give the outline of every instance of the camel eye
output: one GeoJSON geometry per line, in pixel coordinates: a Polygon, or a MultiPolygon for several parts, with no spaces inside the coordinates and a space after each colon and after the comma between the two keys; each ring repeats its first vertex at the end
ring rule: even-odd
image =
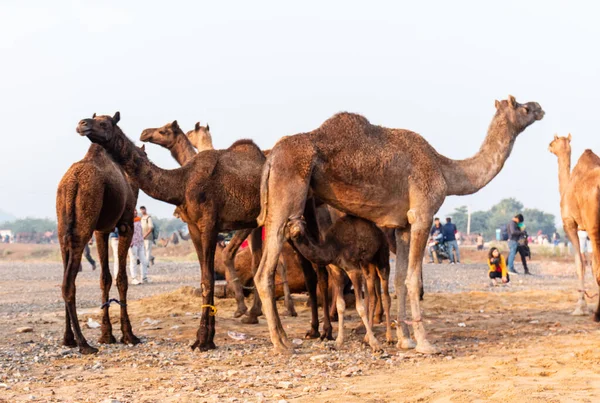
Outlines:
{"type": "Polygon", "coordinates": [[[103,122],[99,125],[103,128],[106,128],[107,126],[105,122],[103,122]]]}
{"type": "Polygon", "coordinates": [[[159,133],[159,134],[164,135],[165,133],[165,131],[164,130],[160,130],[159,133]]]}
{"type": "Polygon", "coordinates": [[[529,107],[527,106],[523,106],[524,111],[527,113],[529,113],[529,107]]]}

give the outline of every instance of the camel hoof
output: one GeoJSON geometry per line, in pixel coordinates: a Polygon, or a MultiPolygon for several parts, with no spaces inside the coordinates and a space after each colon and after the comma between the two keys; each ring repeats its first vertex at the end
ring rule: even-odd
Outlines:
{"type": "Polygon", "coordinates": [[[599,312],[595,312],[594,315],[593,320],[596,322],[600,322],[600,314],[599,312]]]}
{"type": "Polygon", "coordinates": [[[69,338],[64,338],[63,341],[62,345],[67,347],[71,347],[72,348],[77,347],[77,344],[73,337],[69,338]]]}
{"type": "Polygon", "coordinates": [[[429,355],[438,354],[440,353],[440,351],[437,347],[426,340],[422,341],[422,342],[418,343],[415,349],[417,353],[425,354],[429,355]]]}
{"type": "Polygon", "coordinates": [[[242,318],[241,323],[246,324],[258,324],[259,322],[258,318],[255,316],[247,315],[242,318]]]}
{"type": "Polygon", "coordinates": [[[575,310],[570,314],[573,316],[587,316],[589,313],[587,307],[588,306],[582,305],[584,306],[580,305],[575,308],[575,310]]]}
{"type": "Polygon", "coordinates": [[[239,308],[234,312],[233,316],[234,318],[238,318],[244,315],[248,310],[245,306],[244,309],[240,308],[239,308]]]}
{"type": "Polygon", "coordinates": [[[336,342],[335,344],[337,349],[342,349],[343,347],[343,340],[337,339],[336,338],[336,342]]]}
{"type": "Polygon", "coordinates": [[[305,339],[315,339],[320,338],[320,334],[318,330],[316,329],[312,329],[308,331],[307,332],[305,335],[305,339]]]}
{"type": "Polygon", "coordinates": [[[274,346],[274,353],[280,355],[289,355],[287,356],[294,354],[294,349],[290,347],[288,347],[284,345],[279,345],[281,346],[274,346]]]}
{"type": "Polygon", "coordinates": [[[294,310],[295,311],[286,310],[281,314],[282,316],[297,317],[298,315],[296,311],[294,310]]]}
{"type": "Polygon", "coordinates": [[[116,338],[111,334],[105,334],[107,335],[103,335],[99,338],[98,343],[103,344],[112,344],[116,343],[116,338]]]}
{"type": "Polygon", "coordinates": [[[96,348],[92,347],[88,345],[84,345],[86,346],[81,346],[79,349],[80,353],[84,355],[94,354],[98,353],[99,350],[96,348]]]}
{"type": "Polygon", "coordinates": [[[141,343],[141,340],[137,337],[135,335],[131,334],[132,335],[124,335],[121,339],[121,343],[130,345],[128,344],[136,345],[141,343]]]}
{"type": "Polygon", "coordinates": [[[191,347],[192,351],[198,348],[199,351],[203,352],[216,349],[216,345],[212,341],[208,341],[201,344],[199,340],[196,340],[194,344],[191,347]]]}
{"type": "Polygon", "coordinates": [[[375,325],[377,324],[381,324],[383,321],[383,317],[381,315],[378,315],[374,316],[373,320],[373,324],[375,325]]]}
{"type": "Polygon", "coordinates": [[[352,332],[356,334],[366,334],[366,326],[365,328],[364,324],[360,324],[360,325],[353,329],[352,332]]]}
{"type": "Polygon", "coordinates": [[[412,339],[408,338],[404,338],[400,340],[399,340],[397,344],[397,347],[401,349],[415,349],[417,345],[412,339]]]}
{"type": "Polygon", "coordinates": [[[324,330],[322,334],[320,336],[320,340],[334,340],[332,333],[332,329],[331,328],[327,330],[324,330]]]}

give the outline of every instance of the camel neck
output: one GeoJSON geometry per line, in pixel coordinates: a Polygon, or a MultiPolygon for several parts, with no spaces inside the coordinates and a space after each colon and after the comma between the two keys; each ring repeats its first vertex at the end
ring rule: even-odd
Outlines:
{"type": "Polygon", "coordinates": [[[212,143],[212,139],[210,135],[211,134],[204,134],[200,139],[196,147],[198,152],[199,152],[207,150],[214,150],[214,148],[212,143]]]}
{"type": "Polygon", "coordinates": [[[181,168],[173,170],[165,170],[158,167],[150,162],[144,151],[139,148],[121,132],[110,141],[102,145],[117,164],[121,165],[127,174],[139,187],[142,190],[151,197],[174,205],[181,205],[184,200],[184,185],[187,170],[181,168]]]}
{"type": "Polygon", "coordinates": [[[475,193],[486,185],[499,173],[512,150],[517,134],[521,132],[513,128],[510,124],[497,114],[489,127],[487,135],[479,151],[472,157],[462,160],[452,160],[441,156],[440,160],[442,171],[446,181],[447,187],[447,195],[465,195],[475,193]]]}
{"type": "Polygon", "coordinates": [[[176,135],[174,144],[169,149],[174,159],[182,166],[184,165],[196,155],[196,152],[193,147],[186,135],[183,133],[176,135]]]}
{"type": "Polygon", "coordinates": [[[558,156],[558,172],[559,186],[559,190],[561,197],[565,194],[566,188],[568,183],[570,179],[571,171],[571,158],[570,154],[565,153],[558,156]]]}

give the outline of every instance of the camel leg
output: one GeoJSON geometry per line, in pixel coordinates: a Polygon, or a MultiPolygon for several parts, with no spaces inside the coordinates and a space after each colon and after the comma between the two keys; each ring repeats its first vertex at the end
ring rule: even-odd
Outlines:
{"type": "Polygon", "coordinates": [[[102,294],[103,313],[101,327],[101,335],[98,342],[104,344],[109,344],[116,343],[116,340],[112,332],[112,326],[109,315],[109,306],[104,304],[108,302],[110,295],[110,291],[112,284],[112,278],[108,262],[108,233],[104,234],[96,231],[95,234],[101,269],[101,274],[100,283],[102,294]]]}
{"type": "Polygon", "coordinates": [[[200,325],[197,332],[196,340],[192,346],[192,350],[198,347],[200,351],[205,351],[216,348],[213,340],[214,336],[215,318],[211,308],[214,304],[214,256],[216,247],[217,235],[216,226],[211,223],[201,223],[202,227],[202,232],[197,224],[188,225],[189,229],[195,248],[200,259],[201,273],[202,306],[201,311],[200,325]]]}
{"type": "Polygon", "coordinates": [[[579,297],[575,309],[571,314],[575,316],[586,316],[589,312],[585,298],[585,267],[580,249],[580,244],[577,232],[578,225],[572,221],[563,222],[564,229],[567,236],[573,245],[576,269],[579,282],[578,291],[579,297]]]}
{"type": "Polygon", "coordinates": [[[386,327],[386,339],[387,343],[393,343],[393,335],[391,325],[391,298],[389,292],[389,276],[390,272],[389,263],[388,259],[386,265],[385,262],[382,262],[383,267],[378,267],[377,274],[381,284],[382,294],[382,301],[383,309],[385,313],[386,327]]]}
{"type": "Polygon", "coordinates": [[[83,250],[83,246],[78,247],[72,247],[69,252],[69,256],[63,279],[62,288],[62,294],[66,304],[67,312],[70,318],[70,323],[76,342],[79,347],[79,351],[83,354],[91,354],[99,352],[96,348],[89,346],[81,331],[76,310],[76,288],[75,283],[81,261],[83,250]]]}
{"type": "Polygon", "coordinates": [[[375,311],[377,303],[376,299],[375,280],[375,270],[372,264],[369,264],[362,267],[362,271],[364,278],[366,282],[367,294],[368,299],[367,300],[367,313],[370,327],[372,328],[374,324],[375,311]]]}
{"type": "MultiPolygon", "coordinates": [[[[76,343],[71,325],[70,317],[68,307],[68,305],[65,300],[65,330],[63,338],[63,342],[62,345],[69,347],[76,347],[78,343],[76,343]]],[[[67,270],[68,253],[66,248],[61,245],[61,251],[64,267],[64,271],[63,276],[66,276],[67,270]]]]}
{"type": "Polygon", "coordinates": [[[416,343],[410,338],[410,333],[407,323],[406,308],[407,290],[406,281],[408,272],[409,250],[411,235],[410,228],[396,229],[396,247],[397,251],[396,258],[396,266],[395,289],[398,301],[397,334],[398,342],[397,347],[403,349],[411,349],[416,347],[416,343]]]}
{"type": "Polygon", "coordinates": [[[437,348],[427,340],[426,333],[422,320],[422,312],[420,302],[421,275],[422,269],[423,257],[427,242],[431,225],[430,215],[427,222],[423,219],[411,225],[411,237],[409,257],[409,266],[406,284],[411,304],[411,310],[413,321],[413,330],[417,344],[416,349],[417,352],[427,354],[435,354],[439,352],[437,348]]]}
{"type": "Polygon", "coordinates": [[[308,292],[311,310],[311,328],[305,333],[305,338],[309,339],[320,338],[319,328],[318,305],[317,285],[318,283],[317,275],[312,264],[307,260],[294,248],[296,255],[300,262],[305,280],[305,285],[308,292]]]}
{"type": "Polygon", "coordinates": [[[128,315],[127,304],[128,281],[127,270],[127,257],[133,236],[133,229],[132,225],[133,217],[132,216],[128,224],[121,224],[118,228],[125,228],[124,234],[120,231],[118,241],[118,270],[116,282],[119,298],[121,303],[120,312],[121,316],[120,320],[122,337],[121,342],[125,344],[131,344],[135,345],[140,343],[140,339],[133,334],[131,323],[128,315]]]}
{"type": "Polygon", "coordinates": [[[286,311],[283,315],[287,316],[296,317],[298,316],[297,312],[296,312],[289,285],[288,280],[287,271],[287,267],[283,258],[281,254],[278,267],[280,270],[280,277],[282,281],[283,285],[285,303],[286,311]]]}
{"type": "Polygon", "coordinates": [[[336,298],[336,302],[338,321],[338,333],[336,339],[336,347],[341,348],[344,342],[345,335],[344,326],[344,317],[346,305],[345,302],[343,288],[344,290],[344,276],[342,275],[342,271],[339,267],[332,265],[329,266],[330,272],[330,282],[332,282],[336,290],[334,294],[336,298]]]}
{"type": "Polygon", "coordinates": [[[383,320],[384,310],[382,302],[381,286],[381,282],[376,270],[375,270],[372,275],[373,280],[374,284],[375,300],[375,306],[373,320],[373,324],[380,324],[383,320]]]}
{"type": "MultiPolygon", "coordinates": [[[[249,240],[249,247],[251,248],[252,258],[252,267],[253,275],[255,275],[262,255],[262,227],[260,227],[252,230],[249,240]]],[[[262,304],[256,288],[255,286],[254,291],[253,305],[247,315],[247,316],[242,319],[242,323],[249,324],[258,324],[258,316],[262,315],[262,304]]]]}
{"type": "Polygon", "coordinates": [[[234,263],[235,256],[240,246],[252,231],[251,229],[245,229],[243,230],[236,231],[230,242],[223,251],[223,261],[226,267],[231,280],[230,284],[234,291],[235,299],[237,304],[237,308],[233,315],[234,319],[240,317],[246,313],[248,309],[245,304],[243,288],[236,269],[234,263]]]}
{"type": "Polygon", "coordinates": [[[372,330],[367,313],[365,307],[362,295],[362,274],[360,270],[351,270],[346,272],[347,273],[354,286],[356,301],[356,309],[366,329],[365,342],[367,342],[375,352],[382,350],[381,346],[377,340],[372,330]]]}
{"type": "Polygon", "coordinates": [[[343,276],[341,280],[338,278],[339,274],[334,274],[332,271],[330,266],[327,266],[329,282],[330,287],[329,288],[332,303],[330,307],[330,319],[332,323],[338,321],[337,303],[332,302],[337,301],[338,295],[338,288],[337,281],[343,281],[343,276]]]}

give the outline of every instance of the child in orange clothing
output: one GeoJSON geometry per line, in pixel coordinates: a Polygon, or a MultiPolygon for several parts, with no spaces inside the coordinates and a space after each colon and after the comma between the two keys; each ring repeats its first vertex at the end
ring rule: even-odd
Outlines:
{"type": "Polygon", "coordinates": [[[510,281],[504,257],[500,253],[498,249],[494,247],[492,247],[489,252],[487,261],[489,268],[489,276],[491,280],[492,286],[498,284],[498,280],[501,279],[502,283],[507,283],[510,281]]]}

